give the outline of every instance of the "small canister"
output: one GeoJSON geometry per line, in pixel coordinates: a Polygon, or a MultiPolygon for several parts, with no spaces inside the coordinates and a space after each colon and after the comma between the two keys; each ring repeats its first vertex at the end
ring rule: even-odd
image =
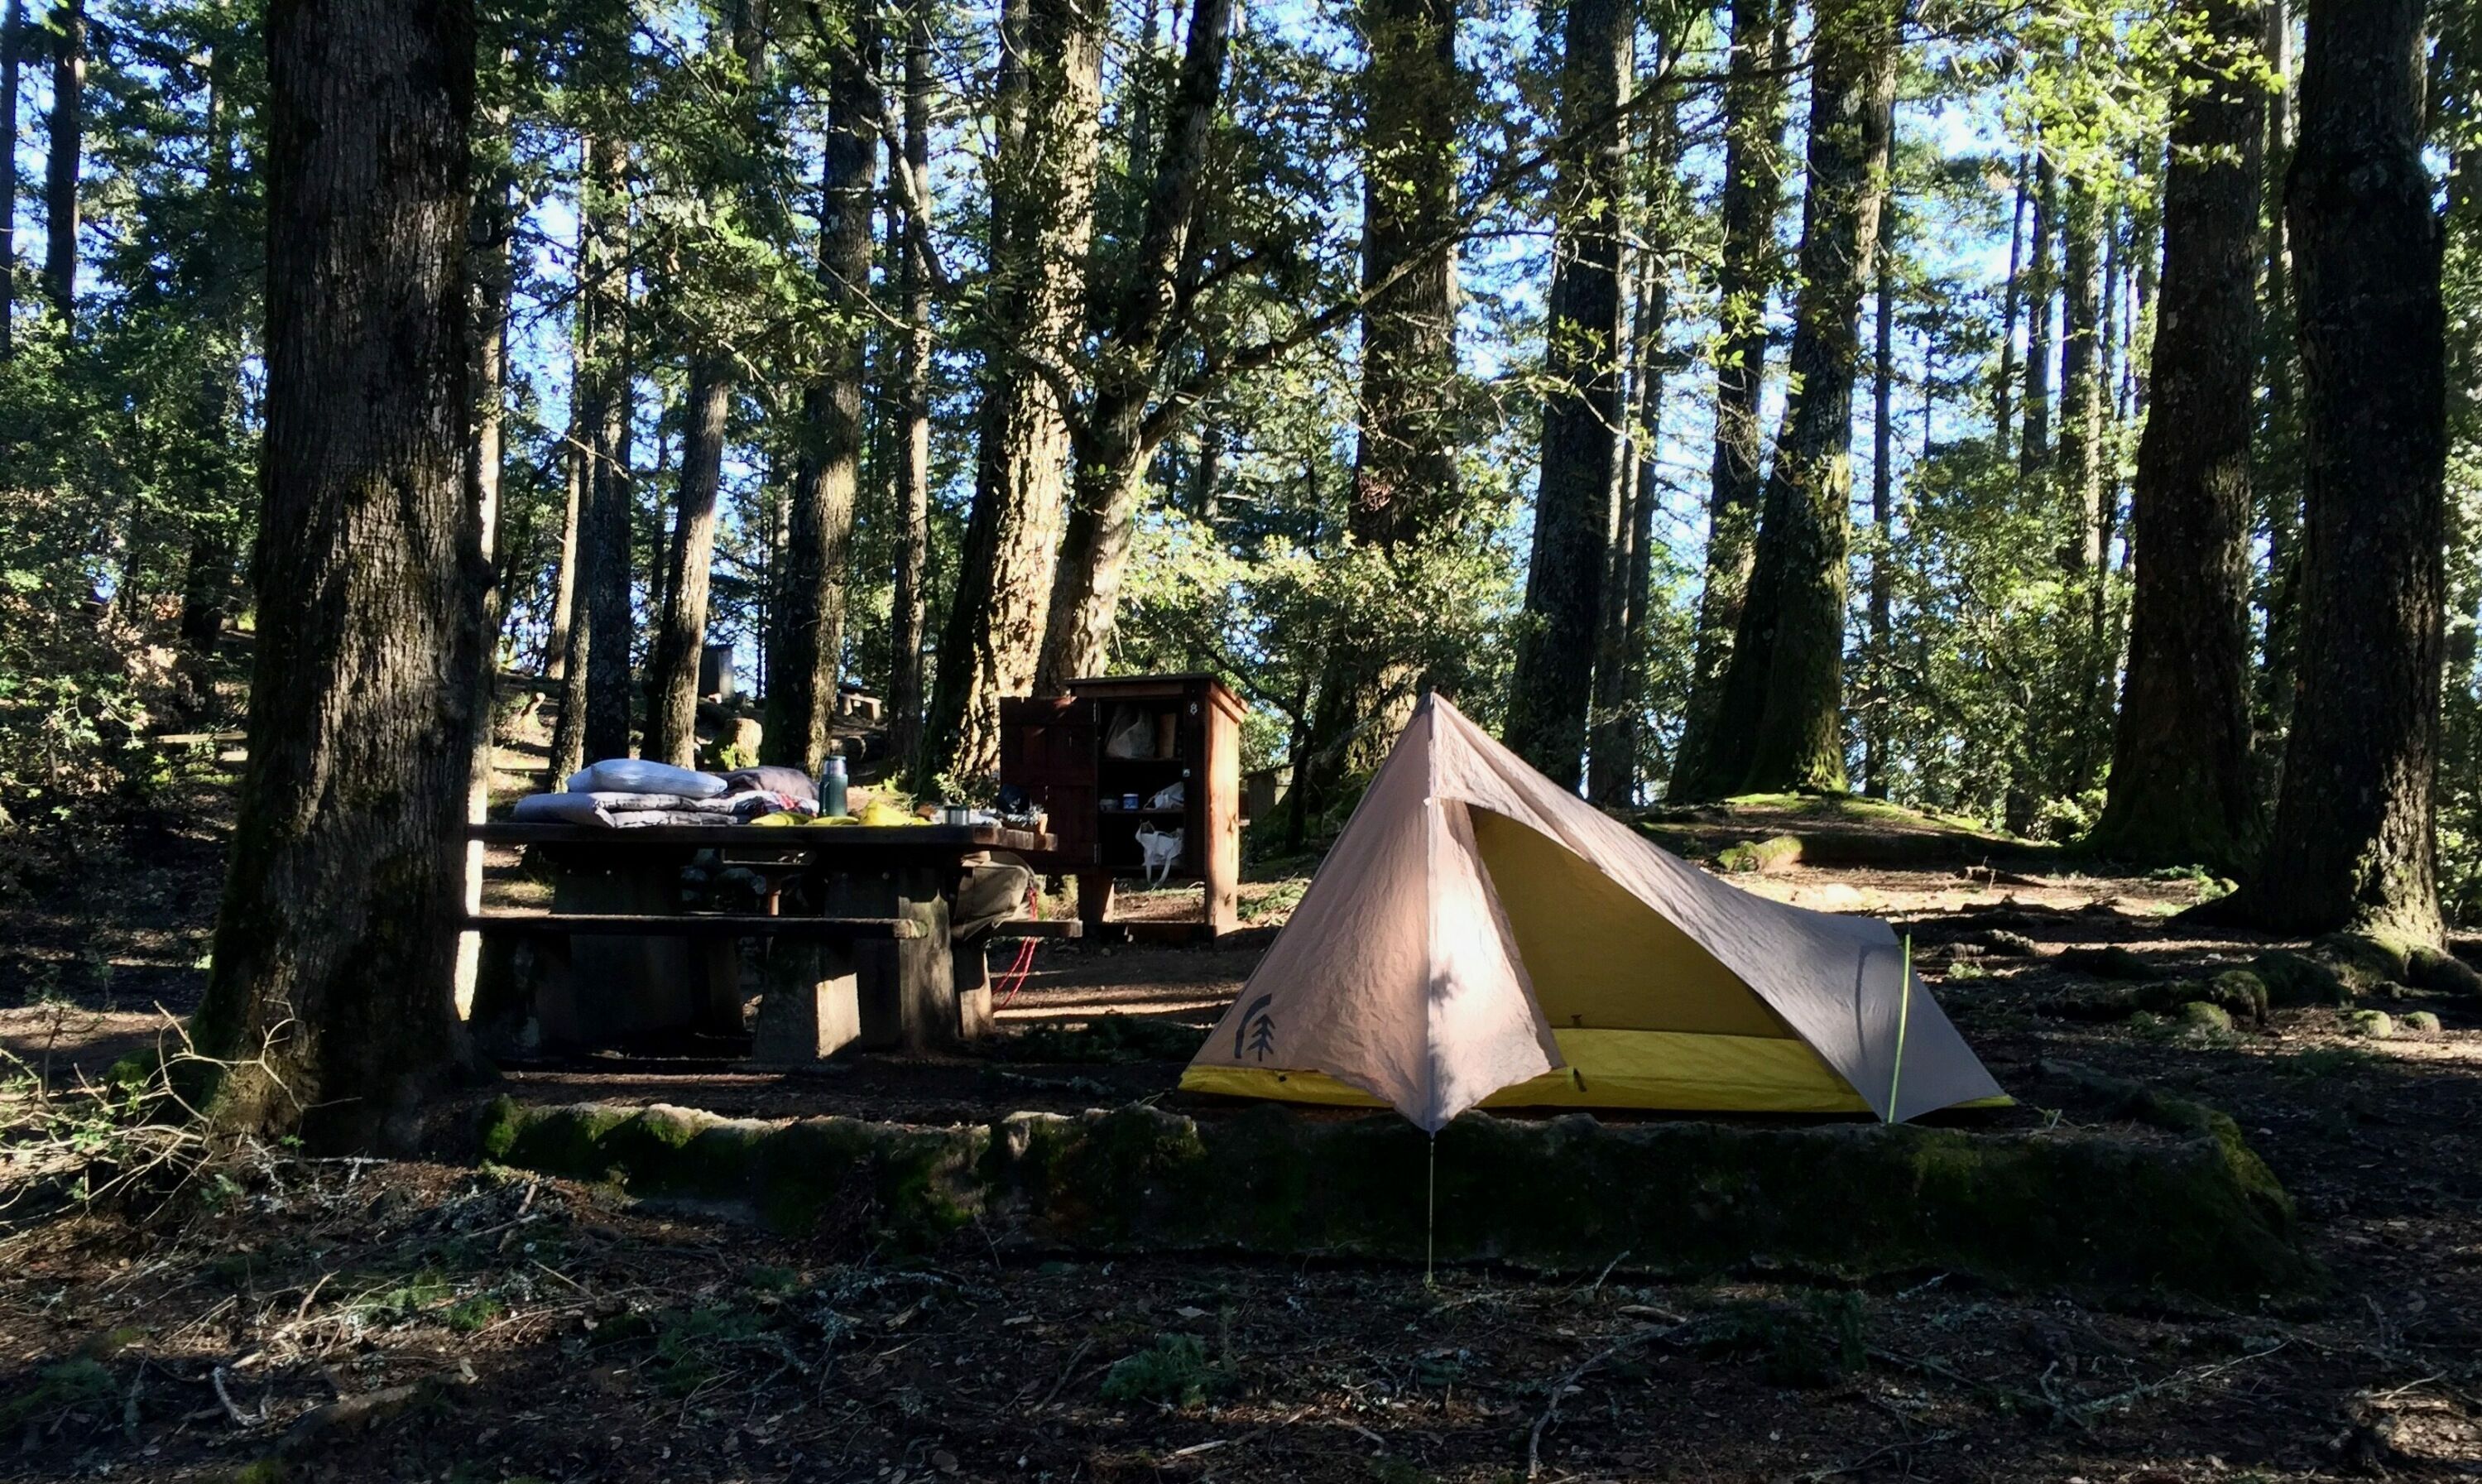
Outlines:
{"type": "Polygon", "coordinates": [[[1126,794],[1122,797],[1122,806],[1124,811],[1137,811],[1141,807],[1141,796],[1135,792],[1126,794]]]}
{"type": "Polygon", "coordinates": [[[846,759],[840,753],[825,758],[817,788],[818,813],[824,817],[840,817],[849,813],[849,778],[846,759]]]}

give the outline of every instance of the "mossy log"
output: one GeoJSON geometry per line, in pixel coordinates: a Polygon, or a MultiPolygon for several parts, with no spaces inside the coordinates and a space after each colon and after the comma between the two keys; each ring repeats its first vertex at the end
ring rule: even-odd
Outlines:
{"type": "Polygon", "coordinates": [[[1391,1117],[1309,1117],[1275,1104],[1200,1121],[1142,1104],[1072,1117],[1020,1112],[987,1126],[926,1128],[823,1117],[771,1125],[668,1107],[492,1105],[480,1131],[488,1158],[548,1174],[616,1182],[634,1197],[744,1207],[781,1230],[809,1231],[830,1209],[865,1209],[891,1238],[927,1247],[967,1223],[1017,1248],[1084,1252],[1202,1252],[1414,1261],[1486,1262],[1545,1273],[1589,1272],[1620,1259],[1633,1270],[1688,1277],[1779,1269],[1848,1281],[1944,1270],[2009,1286],[2240,1300],[2316,1285],[2317,1268],[2298,1246],[2289,1201],[2221,1114],[2132,1094],[2124,1100],[2152,1132],[2096,1129],[1990,1133],[1914,1126],[1604,1125],[1579,1114],[1540,1122],[1469,1114],[1441,1132],[1433,1151],[1418,1130],[1391,1117]],[[1437,1231],[1425,1233],[1426,1177],[1436,1153],[1437,1231]]]}

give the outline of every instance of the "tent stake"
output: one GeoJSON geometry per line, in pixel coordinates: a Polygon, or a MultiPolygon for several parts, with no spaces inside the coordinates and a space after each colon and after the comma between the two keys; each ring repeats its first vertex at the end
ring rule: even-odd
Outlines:
{"type": "Polygon", "coordinates": [[[1897,1121],[1897,1096],[1900,1085],[1902,1060],[1909,1023],[1911,978],[1910,961],[1911,949],[1911,936],[1908,932],[1902,939],[1902,955],[1900,970],[1900,1003],[1898,1035],[1892,1066],[1886,1122],[1892,1124],[1897,1121]]]}

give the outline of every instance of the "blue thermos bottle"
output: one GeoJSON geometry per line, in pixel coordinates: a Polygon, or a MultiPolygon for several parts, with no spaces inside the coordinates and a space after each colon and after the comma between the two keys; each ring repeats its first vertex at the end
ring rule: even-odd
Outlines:
{"type": "Polygon", "coordinates": [[[818,808],[822,817],[839,817],[849,814],[847,759],[837,754],[825,759],[823,772],[818,782],[818,808]]]}

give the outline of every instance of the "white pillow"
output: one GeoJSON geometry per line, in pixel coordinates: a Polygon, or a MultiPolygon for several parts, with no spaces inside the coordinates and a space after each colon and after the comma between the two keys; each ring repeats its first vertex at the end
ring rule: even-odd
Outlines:
{"type": "Polygon", "coordinates": [[[668,795],[697,799],[722,794],[729,785],[723,777],[647,759],[623,757],[600,760],[567,781],[567,791],[578,793],[608,792],[668,795]]]}

